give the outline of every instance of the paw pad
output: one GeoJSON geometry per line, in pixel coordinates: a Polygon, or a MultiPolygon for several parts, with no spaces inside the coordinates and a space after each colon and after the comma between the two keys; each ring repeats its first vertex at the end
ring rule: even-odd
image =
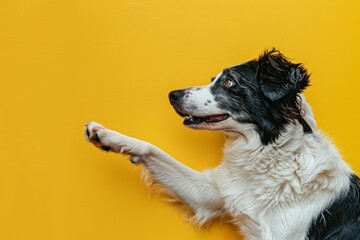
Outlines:
{"type": "Polygon", "coordinates": [[[111,147],[109,146],[101,146],[101,149],[108,152],[109,151],[111,150],[111,147]]]}
{"type": "Polygon", "coordinates": [[[85,131],[86,138],[89,142],[93,143],[96,147],[100,148],[105,151],[110,151],[111,149],[111,147],[109,146],[103,145],[102,141],[99,135],[99,131],[105,129],[103,126],[95,122],[91,122],[85,125],[86,128],[85,131]]]}

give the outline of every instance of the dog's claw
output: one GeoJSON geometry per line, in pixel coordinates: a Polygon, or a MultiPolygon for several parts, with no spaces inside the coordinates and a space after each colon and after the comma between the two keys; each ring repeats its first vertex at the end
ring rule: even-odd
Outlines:
{"type": "Polygon", "coordinates": [[[90,137],[90,133],[88,128],[86,128],[86,133],[87,137],[90,137]]]}
{"type": "Polygon", "coordinates": [[[108,152],[109,151],[111,150],[111,147],[109,146],[102,146],[101,149],[108,152]]]}
{"type": "Polygon", "coordinates": [[[126,149],[125,145],[124,147],[123,145],[120,149],[120,153],[124,153],[126,149]]]}
{"type": "Polygon", "coordinates": [[[101,143],[101,141],[97,133],[94,134],[94,139],[97,143],[101,143]]]}

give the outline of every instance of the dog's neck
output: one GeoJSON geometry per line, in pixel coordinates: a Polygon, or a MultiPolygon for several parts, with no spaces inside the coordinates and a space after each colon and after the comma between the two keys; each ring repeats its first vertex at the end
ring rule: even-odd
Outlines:
{"type": "Polygon", "coordinates": [[[317,126],[311,109],[304,96],[300,94],[301,100],[301,105],[302,113],[301,120],[296,120],[286,125],[284,130],[276,140],[265,145],[262,143],[261,138],[257,131],[255,125],[248,123],[241,124],[239,128],[234,131],[225,133],[226,135],[226,142],[224,150],[225,160],[232,162],[231,159],[236,160],[233,162],[245,161],[243,162],[255,161],[265,152],[274,149],[281,149],[281,152],[288,152],[301,151],[305,148],[302,148],[306,138],[317,133],[317,126]]]}
{"type": "Polygon", "coordinates": [[[276,150],[281,149],[285,152],[292,152],[301,150],[305,139],[309,134],[305,132],[302,124],[298,120],[294,123],[289,123],[286,127],[284,132],[273,142],[266,145],[263,144],[257,131],[255,126],[250,127],[250,125],[246,127],[246,131],[243,131],[235,133],[234,132],[226,134],[226,141],[224,151],[226,161],[235,162],[239,163],[243,161],[248,163],[257,159],[261,156],[266,152],[272,149],[276,150]]]}

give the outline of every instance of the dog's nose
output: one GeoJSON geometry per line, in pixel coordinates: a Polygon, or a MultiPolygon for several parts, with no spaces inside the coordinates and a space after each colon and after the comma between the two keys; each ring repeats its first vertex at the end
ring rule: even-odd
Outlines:
{"type": "Polygon", "coordinates": [[[171,91],[169,94],[169,99],[171,104],[173,105],[180,99],[185,95],[185,91],[183,90],[174,90],[176,91],[171,91]]]}

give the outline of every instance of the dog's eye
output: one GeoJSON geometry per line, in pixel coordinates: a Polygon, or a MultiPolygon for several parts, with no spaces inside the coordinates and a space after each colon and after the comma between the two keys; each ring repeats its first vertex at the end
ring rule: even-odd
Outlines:
{"type": "Polygon", "coordinates": [[[235,84],[235,82],[233,80],[227,79],[223,82],[222,86],[227,89],[228,89],[234,86],[235,84]]]}

